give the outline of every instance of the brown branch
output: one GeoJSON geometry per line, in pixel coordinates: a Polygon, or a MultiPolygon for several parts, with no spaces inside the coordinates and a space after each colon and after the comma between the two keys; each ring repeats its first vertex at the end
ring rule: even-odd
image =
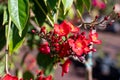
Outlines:
{"type": "Polygon", "coordinates": [[[37,31],[40,32],[40,28],[41,29],[31,18],[30,21],[30,22],[37,31]]]}

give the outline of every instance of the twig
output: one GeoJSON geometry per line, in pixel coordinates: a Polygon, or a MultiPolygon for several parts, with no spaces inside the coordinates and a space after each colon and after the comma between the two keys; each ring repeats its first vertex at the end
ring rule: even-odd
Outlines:
{"type": "Polygon", "coordinates": [[[7,75],[9,73],[8,68],[8,50],[6,50],[5,57],[5,68],[7,75]]]}
{"type": "Polygon", "coordinates": [[[10,35],[9,32],[10,34],[11,21],[11,16],[9,19],[9,23],[7,27],[6,28],[8,27],[8,30],[6,30],[6,41],[7,39],[6,47],[5,56],[6,54],[5,59],[6,57],[5,61],[6,63],[5,64],[5,68],[7,75],[9,73],[8,68],[8,61],[9,49],[9,39],[10,35]]]}
{"type": "Polygon", "coordinates": [[[53,22],[52,21],[48,15],[47,14],[39,3],[38,0],[35,0],[35,1],[44,14],[45,16],[46,14],[46,17],[52,26],[54,26],[53,22]]]}
{"type": "Polygon", "coordinates": [[[57,11],[55,21],[56,23],[58,18],[59,12],[59,11],[61,0],[58,1],[57,11]]]}
{"type": "Polygon", "coordinates": [[[41,29],[31,18],[30,21],[30,22],[37,31],[40,32],[40,28],[41,29]]]}

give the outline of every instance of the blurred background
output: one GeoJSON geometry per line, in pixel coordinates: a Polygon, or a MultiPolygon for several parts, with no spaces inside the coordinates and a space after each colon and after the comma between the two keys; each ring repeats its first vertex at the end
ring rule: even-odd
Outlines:
{"type": "MultiPolygon", "coordinates": [[[[118,20],[118,21],[111,24],[106,27],[97,26],[97,30],[99,35],[99,39],[102,40],[102,44],[95,46],[93,46],[97,48],[97,50],[94,54],[93,52],[93,80],[120,80],[120,20],[118,20]]],[[[86,69],[85,65],[78,61],[72,58],[71,57],[72,63],[72,64],[70,67],[70,71],[63,77],[61,77],[61,74],[62,70],[60,66],[59,65],[55,71],[54,80],[86,80],[86,69]]],[[[106,3],[102,8],[99,6],[93,6],[91,9],[91,14],[84,10],[83,17],[86,22],[91,22],[91,19],[98,15],[100,20],[107,14],[108,14],[114,9],[112,9],[115,4],[117,4],[119,5],[118,8],[120,9],[120,0],[97,0],[106,3]]],[[[24,57],[25,53],[30,53],[28,54],[27,54],[24,63],[25,61],[26,66],[23,66],[30,71],[35,74],[36,70],[40,69],[39,68],[35,59],[37,56],[38,51],[36,49],[31,51],[30,51],[28,47],[26,47],[26,44],[21,48],[19,53],[21,53],[22,54],[13,55],[17,57],[13,59],[16,60],[15,63],[15,64],[17,68],[21,69],[20,65],[18,64],[21,64],[19,60],[18,62],[17,59],[22,58],[24,57]],[[32,65],[31,67],[31,63],[33,63],[32,65]],[[28,68],[29,66],[29,70],[28,68]]],[[[69,12],[68,19],[70,22],[77,26],[78,25],[80,25],[80,22],[79,18],[76,14],[74,10],[74,5],[69,12]]],[[[0,24],[2,20],[1,20],[3,16],[3,7],[2,0],[0,0],[0,24]]],[[[0,38],[2,35],[6,35],[4,33],[4,30],[1,26],[0,29],[0,38]]],[[[14,73],[17,70],[13,69],[10,71],[14,73]]],[[[2,42],[0,42],[0,46],[5,44],[2,42]]],[[[2,55],[2,51],[4,51],[4,47],[1,52],[1,56],[2,55]]],[[[5,40],[5,37],[2,37],[3,40],[5,40]]],[[[11,64],[11,67],[13,67],[13,64],[11,64]]],[[[1,76],[4,73],[0,73],[1,76]]],[[[23,70],[22,70],[23,72],[25,71],[23,70]]]]}

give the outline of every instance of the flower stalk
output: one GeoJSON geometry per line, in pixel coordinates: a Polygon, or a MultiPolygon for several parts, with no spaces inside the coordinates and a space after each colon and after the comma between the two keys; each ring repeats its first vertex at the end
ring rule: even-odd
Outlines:
{"type": "Polygon", "coordinates": [[[7,75],[9,73],[8,68],[8,62],[9,50],[9,43],[10,33],[11,21],[11,17],[9,17],[9,23],[7,27],[6,25],[6,39],[7,41],[6,46],[5,59],[5,68],[7,75]]]}

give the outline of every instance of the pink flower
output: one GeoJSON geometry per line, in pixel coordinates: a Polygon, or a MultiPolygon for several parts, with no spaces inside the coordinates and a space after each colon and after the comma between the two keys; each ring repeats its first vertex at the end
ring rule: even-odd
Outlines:
{"type": "Polygon", "coordinates": [[[92,0],[92,5],[97,7],[101,9],[103,9],[107,6],[106,5],[103,1],[99,0],[92,0]]]}
{"type": "Polygon", "coordinates": [[[70,48],[69,43],[65,42],[63,43],[62,43],[59,55],[61,58],[68,56],[70,53],[70,48]]]}

